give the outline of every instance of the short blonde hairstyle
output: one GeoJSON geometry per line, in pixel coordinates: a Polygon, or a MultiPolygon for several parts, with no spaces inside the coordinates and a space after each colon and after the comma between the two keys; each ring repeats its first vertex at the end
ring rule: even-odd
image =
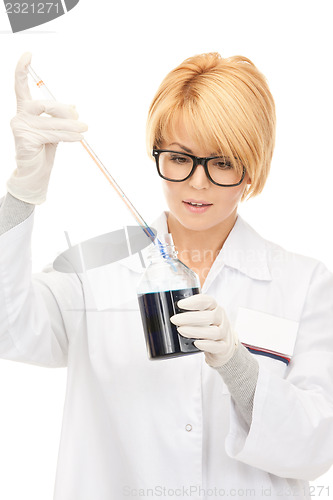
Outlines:
{"type": "Polygon", "coordinates": [[[266,80],[263,75],[249,59],[239,56],[223,58],[217,53],[206,53],[189,58],[169,73],[162,82],[150,106],[147,123],[147,149],[150,156],[153,148],[160,148],[163,141],[170,141],[175,127],[180,120],[185,126],[187,131],[197,144],[207,150],[228,156],[234,163],[236,168],[243,164],[251,180],[244,193],[243,198],[257,195],[263,190],[269,171],[275,142],[275,105],[266,80]]]}

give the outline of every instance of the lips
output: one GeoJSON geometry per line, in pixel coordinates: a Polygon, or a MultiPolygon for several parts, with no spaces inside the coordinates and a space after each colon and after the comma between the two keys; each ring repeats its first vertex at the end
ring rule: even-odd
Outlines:
{"type": "Polygon", "coordinates": [[[213,206],[213,204],[204,200],[185,199],[187,200],[183,200],[183,203],[185,208],[189,213],[194,214],[203,214],[208,211],[211,206],[213,206]]]}
{"type": "Polygon", "coordinates": [[[213,204],[211,203],[203,200],[185,199],[187,200],[183,200],[183,203],[189,204],[190,206],[199,207],[203,207],[210,206],[213,204]]]}

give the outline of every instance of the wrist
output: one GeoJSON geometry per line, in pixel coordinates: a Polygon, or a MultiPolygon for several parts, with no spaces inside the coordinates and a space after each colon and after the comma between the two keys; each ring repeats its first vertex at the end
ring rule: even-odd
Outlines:
{"type": "Polygon", "coordinates": [[[238,340],[237,336],[233,335],[233,339],[232,340],[224,351],[223,353],[214,354],[205,352],[206,360],[207,364],[213,368],[217,369],[225,365],[234,357],[236,352],[238,348],[238,340]]]}
{"type": "Polygon", "coordinates": [[[254,355],[249,352],[247,348],[243,346],[243,344],[239,342],[233,353],[232,357],[224,364],[215,368],[227,382],[233,379],[235,375],[235,373],[240,374],[246,372],[249,367],[254,371],[258,372],[259,366],[258,362],[254,355]]]}

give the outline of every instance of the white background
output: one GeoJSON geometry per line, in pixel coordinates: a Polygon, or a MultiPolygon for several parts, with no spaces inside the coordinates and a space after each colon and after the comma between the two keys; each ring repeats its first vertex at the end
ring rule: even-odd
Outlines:
{"type": "MultiPolygon", "coordinates": [[[[81,119],[90,126],[86,138],[146,220],[150,221],[166,207],[162,197],[159,180],[145,150],[145,123],[148,106],[162,78],[185,58],[201,52],[218,51],[224,57],[240,54],[249,57],[267,77],[276,102],[278,125],[276,149],[271,174],[263,194],[239,207],[243,217],[265,237],[293,251],[319,258],[333,271],[332,215],[333,211],[332,184],[333,180],[331,147],[332,143],[333,85],[332,56],[332,1],[281,0],[277,1],[169,0],[163,3],[157,0],[114,2],[103,0],[82,0],[68,15],[26,32],[13,34],[2,4],[0,14],[1,79],[0,84],[0,128],[1,136],[0,197],[6,193],[5,183],[15,165],[14,143],[8,121],[15,115],[14,70],[18,59],[25,50],[33,53],[32,66],[60,101],[76,105],[81,119]]],[[[0,500],[48,500],[52,497],[66,380],[66,369],[50,370],[0,360],[0,500]]],[[[46,203],[36,209],[33,242],[33,269],[37,272],[67,247],[64,231],[68,231],[72,244],[133,222],[131,216],[79,144],[60,144],[46,203]]],[[[317,486],[330,487],[333,496],[333,470],[315,482],[314,498],[328,497],[317,486]]],[[[34,97],[44,98],[37,88],[34,97]]]]}

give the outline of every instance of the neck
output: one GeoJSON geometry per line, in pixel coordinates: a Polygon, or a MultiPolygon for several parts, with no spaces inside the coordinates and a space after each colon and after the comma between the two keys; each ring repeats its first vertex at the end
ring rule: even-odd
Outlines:
{"type": "Polygon", "coordinates": [[[168,216],[168,229],[172,234],[173,240],[178,253],[178,259],[196,272],[199,276],[202,285],[213,263],[224,244],[237,219],[237,212],[235,211],[226,219],[220,223],[210,228],[203,230],[193,230],[183,226],[171,213],[168,216]]]}

